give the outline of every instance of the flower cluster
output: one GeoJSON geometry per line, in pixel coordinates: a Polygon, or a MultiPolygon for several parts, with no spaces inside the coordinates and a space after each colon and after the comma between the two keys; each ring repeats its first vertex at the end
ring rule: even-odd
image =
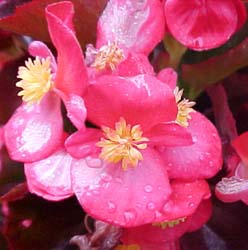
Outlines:
{"type": "MultiPolygon", "coordinates": [[[[109,0],[97,24],[97,32],[96,45],[88,44],[84,54],[77,39],[73,24],[74,9],[72,3],[67,1],[48,5],[45,10],[50,37],[57,53],[56,58],[44,42],[32,41],[29,46],[30,58],[19,68],[16,86],[22,89],[18,94],[24,100],[3,128],[4,142],[12,159],[24,163],[25,173],[29,191],[48,200],[58,201],[75,195],[83,209],[95,219],[123,228],[120,245],[115,249],[124,249],[161,250],[186,232],[198,229],[207,221],[211,214],[210,189],[206,179],[213,177],[222,167],[222,153],[221,142],[215,127],[206,117],[194,109],[196,103],[183,97],[183,90],[177,86],[177,74],[172,68],[165,68],[156,73],[148,57],[168,31],[185,46],[198,51],[217,47],[227,41],[243,24],[246,18],[244,7],[241,1],[195,1],[159,0],[135,1],[109,0]],[[76,132],[69,132],[64,129],[68,124],[76,132]]],[[[232,143],[242,159],[235,174],[246,179],[238,182],[236,177],[222,180],[217,187],[217,192],[222,199],[236,200],[236,192],[242,193],[241,199],[247,203],[247,161],[247,149],[243,146],[248,141],[246,133],[232,143]],[[235,190],[225,189],[226,182],[232,182],[235,190]]]]}

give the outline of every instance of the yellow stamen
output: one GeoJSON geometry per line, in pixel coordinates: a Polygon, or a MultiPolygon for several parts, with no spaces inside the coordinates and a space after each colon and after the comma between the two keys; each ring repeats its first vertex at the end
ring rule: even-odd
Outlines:
{"type": "Polygon", "coordinates": [[[162,222],[158,222],[151,224],[154,226],[159,227],[163,229],[167,228],[167,227],[171,228],[185,221],[186,219],[186,217],[182,217],[184,218],[181,218],[174,220],[162,222]]]}
{"type": "Polygon", "coordinates": [[[130,245],[119,245],[114,249],[117,250],[141,250],[140,246],[136,244],[132,244],[130,245]]]}
{"type": "Polygon", "coordinates": [[[49,58],[43,59],[38,58],[40,57],[35,57],[37,58],[33,61],[29,58],[25,63],[26,67],[24,66],[19,67],[17,79],[18,78],[22,79],[16,83],[16,86],[21,88],[24,90],[21,90],[18,94],[18,96],[22,96],[23,101],[27,102],[29,104],[39,103],[43,97],[51,88],[53,84],[52,79],[50,64],[50,60],[49,58]]]}
{"type": "Polygon", "coordinates": [[[174,91],[175,98],[178,106],[178,111],[176,121],[178,124],[184,127],[188,127],[189,123],[188,122],[191,118],[190,112],[195,112],[193,108],[192,107],[196,104],[194,101],[190,101],[187,99],[182,99],[183,91],[183,89],[179,90],[179,89],[177,86],[174,91]]]}
{"type": "Polygon", "coordinates": [[[103,148],[100,154],[100,158],[110,163],[116,163],[122,160],[122,167],[125,171],[130,165],[134,167],[137,166],[138,162],[143,159],[142,155],[139,150],[145,149],[148,145],[144,142],[150,141],[146,137],[142,137],[142,133],[143,134],[139,125],[132,126],[128,124],[128,126],[123,118],[120,118],[120,121],[115,124],[115,130],[107,127],[103,127],[102,129],[104,133],[105,138],[101,138],[101,140],[96,145],[103,148]]]}
{"type": "Polygon", "coordinates": [[[99,71],[104,69],[109,68],[113,71],[122,60],[124,59],[123,50],[119,48],[118,47],[116,42],[112,42],[111,44],[109,41],[108,45],[105,45],[100,48],[96,53],[96,55],[95,60],[91,66],[96,68],[99,71]]]}

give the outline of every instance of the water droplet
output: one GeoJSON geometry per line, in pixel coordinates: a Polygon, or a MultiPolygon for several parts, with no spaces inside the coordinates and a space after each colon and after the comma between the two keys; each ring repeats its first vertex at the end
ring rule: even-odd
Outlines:
{"type": "Polygon", "coordinates": [[[124,218],[127,224],[131,223],[130,224],[135,220],[137,216],[135,211],[133,210],[127,210],[129,211],[125,211],[124,214],[124,218]]]}
{"type": "Polygon", "coordinates": [[[212,133],[212,135],[214,138],[218,137],[216,133],[212,133]]]}
{"type": "Polygon", "coordinates": [[[199,158],[201,161],[204,161],[205,157],[202,155],[200,155],[199,158]]]}
{"type": "Polygon", "coordinates": [[[209,161],[209,166],[212,167],[214,166],[214,162],[213,161],[209,161]]]}
{"type": "Polygon", "coordinates": [[[191,203],[188,204],[188,206],[192,208],[193,206],[194,208],[195,204],[191,202],[191,203]]]}
{"type": "Polygon", "coordinates": [[[149,202],[147,205],[147,209],[152,211],[153,210],[155,209],[155,204],[153,202],[149,202]]]}
{"type": "Polygon", "coordinates": [[[88,157],[85,159],[88,166],[94,168],[100,168],[102,165],[102,160],[98,158],[94,158],[88,157]]]}
{"type": "Polygon", "coordinates": [[[209,158],[211,154],[208,152],[205,153],[206,157],[208,157],[209,158]]]}
{"type": "Polygon", "coordinates": [[[102,173],[101,175],[101,179],[106,182],[110,182],[112,180],[112,176],[106,173],[102,173]]]}
{"type": "Polygon", "coordinates": [[[22,157],[26,157],[26,154],[24,153],[21,154],[22,157]]]}
{"type": "Polygon", "coordinates": [[[196,143],[198,139],[196,138],[198,137],[194,136],[193,135],[192,140],[195,144],[196,143]]]}
{"type": "Polygon", "coordinates": [[[168,163],[167,165],[168,167],[172,167],[174,165],[172,163],[168,163]]]}
{"type": "Polygon", "coordinates": [[[192,199],[194,197],[191,195],[186,196],[190,199],[192,199]]]}
{"type": "Polygon", "coordinates": [[[110,200],[107,204],[108,208],[108,210],[111,214],[112,213],[116,211],[116,205],[112,202],[110,200]]]}
{"type": "Polygon", "coordinates": [[[155,218],[158,219],[162,217],[164,215],[158,211],[155,211],[155,218]]]}
{"type": "Polygon", "coordinates": [[[150,185],[146,185],[144,188],[145,192],[149,193],[153,191],[153,187],[150,185]]]}

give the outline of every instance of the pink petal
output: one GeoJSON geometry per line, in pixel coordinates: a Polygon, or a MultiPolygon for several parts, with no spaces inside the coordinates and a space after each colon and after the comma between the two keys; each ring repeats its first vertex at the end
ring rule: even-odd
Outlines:
{"type": "Polygon", "coordinates": [[[36,104],[29,106],[26,104],[22,104],[12,116],[6,125],[4,130],[5,142],[11,158],[16,161],[29,162],[37,161],[46,157],[52,153],[58,146],[62,144],[63,128],[63,123],[60,108],[60,99],[53,93],[48,93],[42,100],[40,104],[36,104]]]}
{"type": "Polygon", "coordinates": [[[73,124],[78,130],[85,128],[85,124],[87,113],[86,106],[85,108],[84,100],[80,96],[72,94],[68,95],[64,95],[64,93],[58,90],[55,90],[55,91],[61,98],[66,108],[67,114],[67,116],[73,124]]]}
{"type": "Polygon", "coordinates": [[[187,232],[196,230],[200,228],[209,218],[211,214],[212,209],[211,208],[211,204],[210,200],[206,200],[201,202],[201,203],[197,209],[194,214],[188,217],[185,222],[182,222],[172,227],[167,227],[163,229],[157,226],[154,226],[151,224],[144,225],[139,227],[127,228],[123,229],[121,240],[124,244],[136,244],[140,245],[142,249],[158,249],[159,246],[162,250],[166,249],[166,243],[179,239],[183,234],[187,232]],[[154,247],[157,246],[157,248],[154,247]]]}
{"type": "Polygon", "coordinates": [[[154,75],[154,71],[153,68],[148,59],[146,55],[135,53],[129,53],[128,58],[127,56],[126,60],[122,61],[114,71],[113,74],[121,76],[134,76],[140,74],[147,74],[154,75]]]}
{"type": "Polygon", "coordinates": [[[102,132],[98,129],[86,128],[88,129],[82,129],[77,132],[74,133],[66,140],[65,145],[67,150],[73,157],[78,158],[83,158],[89,155],[100,153],[100,148],[95,146],[98,141],[99,141],[102,136],[102,132]]]}
{"type": "Polygon", "coordinates": [[[162,40],[164,33],[164,28],[165,24],[162,4],[160,1],[154,0],[139,1],[135,0],[128,1],[120,0],[110,0],[98,22],[97,33],[97,46],[98,48],[110,42],[117,42],[121,47],[125,47],[135,52],[149,54],[154,47],[162,40]]]}
{"type": "Polygon", "coordinates": [[[155,151],[149,150],[143,151],[143,160],[134,168],[130,167],[126,171],[122,169],[120,164],[107,164],[102,161],[102,168],[89,168],[88,160],[94,160],[94,158],[82,160],[74,165],[72,173],[74,191],[82,207],[92,216],[97,219],[110,223],[126,227],[130,227],[153,222],[156,216],[157,211],[161,209],[171,192],[166,173],[158,155],[155,151]]]}
{"type": "Polygon", "coordinates": [[[144,134],[145,137],[149,138],[149,144],[152,144],[156,146],[185,146],[192,145],[193,143],[191,135],[186,129],[179,125],[174,123],[163,123],[165,124],[160,124],[156,125],[149,130],[149,131],[144,134]]]}
{"type": "Polygon", "coordinates": [[[123,117],[130,125],[141,125],[142,130],[144,131],[157,124],[162,122],[173,121],[175,120],[177,112],[177,107],[174,96],[170,88],[165,84],[156,79],[154,76],[148,75],[138,75],[134,77],[124,78],[125,77],[109,76],[105,75],[92,82],[89,86],[88,91],[85,97],[85,101],[88,113],[88,117],[90,121],[99,126],[103,126],[114,127],[115,123],[119,121],[120,117],[123,117]]]}
{"type": "Polygon", "coordinates": [[[25,173],[29,190],[30,192],[41,196],[46,199],[56,201],[64,199],[73,195],[73,192],[71,186],[71,167],[73,159],[70,155],[63,150],[60,150],[43,160],[31,163],[25,163],[25,173]]]}
{"type": "Polygon", "coordinates": [[[168,221],[184,217],[188,217],[194,213],[202,200],[207,199],[211,196],[210,190],[207,182],[203,180],[197,180],[192,182],[188,182],[179,180],[175,180],[171,182],[172,193],[170,198],[164,205],[162,213],[157,217],[156,221],[160,222],[163,221],[168,221]]]}
{"type": "Polygon", "coordinates": [[[193,112],[195,113],[191,113],[192,118],[189,123],[190,124],[187,130],[191,134],[194,144],[189,146],[173,147],[163,148],[159,148],[161,155],[164,160],[167,167],[170,178],[190,179],[205,178],[209,178],[215,175],[220,169],[222,165],[222,158],[221,143],[216,129],[211,123],[211,122],[198,112],[193,112]]]}
{"type": "Polygon", "coordinates": [[[49,57],[51,61],[51,64],[52,72],[56,72],[57,70],[57,64],[55,59],[52,53],[48,47],[43,42],[37,41],[33,41],[29,46],[28,50],[31,55],[35,57],[38,56],[41,58],[45,58],[49,57]]]}
{"type": "Polygon", "coordinates": [[[233,146],[240,157],[241,159],[248,168],[248,132],[245,132],[237,137],[237,138],[232,141],[232,146],[233,146]]]}
{"type": "Polygon", "coordinates": [[[72,19],[74,13],[73,6],[71,2],[59,2],[61,3],[50,4],[46,9],[46,16],[48,24],[49,32],[52,40],[57,50],[58,54],[57,60],[58,64],[58,68],[55,80],[55,87],[68,94],[74,94],[81,95],[85,89],[88,81],[86,68],[84,63],[83,54],[80,45],[77,40],[74,32],[72,29],[71,19],[72,19]]]}
{"type": "Polygon", "coordinates": [[[236,176],[233,176],[229,178],[222,178],[222,180],[218,183],[217,184],[215,188],[215,193],[217,197],[221,200],[225,202],[234,202],[240,200],[241,200],[248,205],[248,179],[242,179],[236,176]]]}
{"type": "Polygon", "coordinates": [[[238,17],[237,10],[232,0],[190,0],[186,1],[176,0],[167,0],[165,4],[165,14],[168,27],[170,31],[177,40],[187,47],[196,50],[204,50],[218,47],[226,42],[236,30],[238,23],[238,17]]]}
{"type": "Polygon", "coordinates": [[[158,73],[157,78],[161,81],[165,83],[170,86],[170,87],[173,91],[176,87],[177,83],[177,73],[171,68],[166,68],[162,70],[158,73]]]}

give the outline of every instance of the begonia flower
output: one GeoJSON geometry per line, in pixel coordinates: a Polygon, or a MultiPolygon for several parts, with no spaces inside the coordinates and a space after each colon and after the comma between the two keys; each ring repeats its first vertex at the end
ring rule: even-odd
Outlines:
{"type": "Polygon", "coordinates": [[[171,34],[181,43],[187,47],[194,50],[206,50],[218,47],[228,41],[231,36],[246,22],[246,11],[244,3],[240,0],[190,0],[186,1],[176,0],[166,0],[164,4],[164,8],[167,26],[171,34]]]}
{"type": "Polygon", "coordinates": [[[30,54],[36,57],[35,60],[29,59],[25,62],[25,66],[19,67],[18,77],[20,80],[16,85],[24,89],[18,93],[23,98],[23,104],[17,109],[4,128],[5,142],[11,158],[18,161],[29,162],[36,161],[48,156],[57,149],[63,140],[63,122],[61,112],[61,103],[60,98],[62,98],[67,109],[67,116],[71,118],[76,109],[78,116],[74,115],[71,119],[74,124],[77,128],[83,127],[86,113],[83,101],[80,97],[84,91],[87,81],[86,69],[84,65],[83,56],[80,46],[73,31],[72,18],[74,13],[72,3],[70,2],[60,2],[60,3],[49,5],[46,9],[46,17],[51,38],[58,54],[57,59],[57,63],[51,52],[46,45],[41,42],[36,41],[31,43],[29,47],[30,54]]]}
{"type": "Polygon", "coordinates": [[[248,132],[245,132],[233,140],[231,144],[236,151],[240,158],[241,161],[235,162],[235,170],[234,175],[222,178],[222,179],[216,186],[215,193],[219,199],[225,202],[233,202],[241,200],[248,205],[248,132]]]}
{"type": "Polygon", "coordinates": [[[153,74],[153,69],[148,60],[147,56],[158,43],[162,40],[164,33],[165,19],[164,21],[163,7],[161,2],[156,0],[148,0],[140,1],[132,0],[128,1],[116,0],[110,0],[99,19],[97,27],[97,34],[96,49],[92,44],[88,45],[86,52],[86,62],[89,66],[90,77],[91,76],[107,73],[112,73],[118,75],[131,76],[144,73],[153,74]]]}
{"type": "Polygon", "coordinates": [[[123,244],[116,247],[116,250],[158,250],[175,249],[170,247],[185,233],[198,230],[203,224],[207,222],[211,214],[212,208],[210,200],[203,200],[197,208],[195,212],[191,215],[186,218],[181,218],[177,220],[166,222],[157,223],[149,224],[138,227],[128,228],[124,228],[122,234],[121,240],[123,244]]]}
{"type": "MultiPolygon", "coordinates": [[[[180,108],[180,102],[177,97],[182,95],[182,91],[175,96],[170,86],[151,75],[139,75],[132,77],[122,77],[111,75],[104,75],[90,82],[84,98],[86,104],[89,121],[102,129],[90,128],[73,133],[66,141],[66,148],[73,157],[81,159],[81,163],[75,164],[72,169],[72,183],[73,189],[83,208],[94,218],[125,227],[137,226],[155,221],[159,214],[166,214],[165,209],[162,209],[173,194],[173,184],[169,183],[167,170],[171,171],[169,163],[176,166],[179,172],[175,174],[179,180],[188,179],[208,178],[212,176],[221,168],[221,145],[215,128],[206,118],[196,112],[192,114],[192,118],[189,123],[194,122],[193,128],[184,123],[190,117],[188,112],[180,108]],[[207,160],[199,161],[199,156],[209,154],[207,160]],[[182,158],[178,157],[176,150],[183,153],[182,158]],[[188,161],[181,167],[183,157],[188,161]],[[206,161],[212,161],[212,163],[205,166],[206,161]],[[166,152],[170,161],[166,161],[166,152]],[[192,151],[191,144],[196,153],[192,151]],[[211,146],[214,141],[215,147],[211,146]]],[[[185,209],[176,209],[169,214],[167,219],[178,218],[174,213],[187,213],[185,209]]],[[[188,101],[182,100],[187,104],[185,108],[192,108],[188,101]]],[[[193,195],[195,189],[190,189],[189,197],[193,195]]],[[[167,203],[169,211],[172,206],[167,203]]]]}

